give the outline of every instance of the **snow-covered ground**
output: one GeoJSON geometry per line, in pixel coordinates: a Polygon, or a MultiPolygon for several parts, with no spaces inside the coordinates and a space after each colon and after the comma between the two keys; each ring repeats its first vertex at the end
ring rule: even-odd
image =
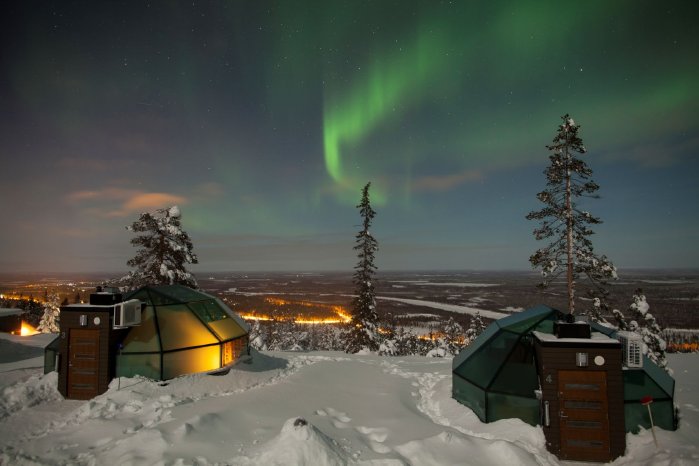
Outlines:
{"type": "Polygon", "coordinates": [[[436,302],[417,299],[398,298],[394,297],[377,296],[377,300],[382,300],[399,302],[416,306],[423,306],[447,311],[457,313],[474,315],[478,313],[483,317],[496,320],[509,315],[510,314],[501,313],[473,307],[436,302]]]}
{"type": "MultiPolygon", "coordinates": [[[[451,359],[396,358],[325,352],[313,353],[255,353],[251,362],[240,364],[224,376],[198,375],[181,377],[162,384],[140,378],[115,380],[107,393],[88,401],[64,400],[56,390],[56,373],[42,375],[43,357],[36,357],[36,350],[49,342],[52,336],[18,337],[2,334],[4,347],[17,360],[0,363],[0,465],[83,464],[95,465],[144,464],[189,465],[335,465],[356,464],[378,466],[409,465],[566,465],[545,450],[542,430],[513,419],[483,425],[471,411],[451,399],[451,359]]],[[[657,430],[659,449],[655,448],[650,431],[627,436],[627,454],[613,463],[620,465],[699,465],[699,354],[670,355],[677,382],[677,399],[682,411],[681,428],[676,432],[657,430]]]]}
{"type": "Polygon", "coordinates": [[[426,280],[395,280],[391,283],[401,283],[413,285],[428,286],[456,287],[469,288],[479,288],[501,286],[501,284],[489,283],[463,282],[433,282],[426,280]]]}

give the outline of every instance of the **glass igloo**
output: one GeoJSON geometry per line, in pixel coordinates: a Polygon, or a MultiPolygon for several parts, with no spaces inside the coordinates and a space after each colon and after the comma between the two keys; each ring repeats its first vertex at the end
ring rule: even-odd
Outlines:
{"type": "Polygon", "coordinates": [[[179,285],[144,286],[123,299],[138,299],[145,303],[140,325],[130,328],[121,343],[116,358],[116,376],[129,376],[140,375],[157,380],[166,380],[185,374],[214,371],[232,364],[243,355],[248,353],[249,332],[247,324],[216,297],[179,285]]]}
{"type": "Polygon", "coordinates": [[[539,418],[539,405],[535,392],[539,387],[532,333],[534,331],[553,333],[553,323],[563,317],[560,311],[541,305],[492,322],[480,336],[453,359],[453,398],[472,409],[483,422],[491,422],[505,418],[519,418],[533,425],[537,425],[539,418]]]}
{"type": "MultiPolygon", "coordinates": [[[[508,418],[518,418],[532,425],[540,424],[540,405],[535,393],[539,388],[539,379],[532,331],[554,334],[554,322],[565,319],[565,314],[548,306],[540,305],[492,322],[479,337],[455,357],[452,364],[452,397],[469,408],[485,423],[508,418]]],[[[640,427],[650,428],[651,424],[646,406],[641,403],[642,397],[653,396],[653,416],[655,425],[667,430],[676,430],[677,419],[674,407],[674,379],[644,355],[643,367],[636,369],[625,368],[622,372],[624,387],[625,432],[638,432],[640,427]]],[[[616,339],[616,329],[592,323],[592,330],[616,339]]]]}

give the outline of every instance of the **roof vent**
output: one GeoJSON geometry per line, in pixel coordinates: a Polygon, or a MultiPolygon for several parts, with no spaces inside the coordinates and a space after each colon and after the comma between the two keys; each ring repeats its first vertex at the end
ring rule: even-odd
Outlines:
{"type": "Polygon", "coordinates": [[[572,323],[559,321],[554,323],[554,334],[559,338],[576,338],[591,339],[591,329],[589,324],[584,322],[574,322],[572,323]]]}
{"type": "Polygon", "coordinates": [[[112,288],[105,288],[104,292],[102,288],[98,286],[96,292],[90,294],[90,305],[113,305],[122,301],[122,295],[118,293],[116,289],[112,288]]]}

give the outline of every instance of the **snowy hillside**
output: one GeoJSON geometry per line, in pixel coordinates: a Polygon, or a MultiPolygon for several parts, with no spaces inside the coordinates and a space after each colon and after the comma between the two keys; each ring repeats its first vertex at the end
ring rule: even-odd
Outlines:
{"type": "MultiPolygon", "coordinates": [[[[114,380],[108,392],[89,401],[64,400],[56,390],[56,373],[42,375],[43,358],[36,353],[52,336],[17,337],[1,334],[3,360],[0,364],[0,464],[26,465],[45,464],[133,464],[334,465],[355,464],[381,466],[406,465],[468,465],[560,464],[556,457],[546,451],[541,430],[512,419],[484,425],[470,410],[451,399],[451,360],[420,358],[387,358],[336,353],[255,353],[251,362],[240,364],[227,374],[186,376],[162,384],[139,378],[114,380]]],[[[613,464],[669,464],[690,465],[699,464],[699,354],[669,355],[677,381],[677,399],[682,411],[681,427],[677,432],[657,431],[660,448],[656,449],[649,431],[627,436],[627,454],[613,464]]]]}

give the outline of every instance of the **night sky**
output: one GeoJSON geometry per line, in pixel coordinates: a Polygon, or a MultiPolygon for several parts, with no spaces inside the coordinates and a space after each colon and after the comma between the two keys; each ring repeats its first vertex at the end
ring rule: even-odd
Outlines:
{"type": "Polygon", "coordinates": [[[699,2],[644,1],[510,2],[318,1],[174,2],[12,1],[0,2],[0,156],[3,164],[0,188],[0,272],[46,272],[127,271],[126,262],[136,251],[125,228],[143,212],[178,203],[200,262],[192,271],[278,271],[351,270],[357,261],[352,246],[361,221],[356,208],[364,183],[372,181],[372,203],[377,213],[372,232],[380,243],[376,262],[380,270],[529,269],[528,257],[539,245],[531,234],[537,223],[525,220],[527,212],[541,208],[535,194],[544,188],[549,145],[563,114],[570,113],[579,125],[601,197],[581,204],[604,221],[592,239],[597,253],[609,256],[618,267],[699,267],[699,2]]]}

